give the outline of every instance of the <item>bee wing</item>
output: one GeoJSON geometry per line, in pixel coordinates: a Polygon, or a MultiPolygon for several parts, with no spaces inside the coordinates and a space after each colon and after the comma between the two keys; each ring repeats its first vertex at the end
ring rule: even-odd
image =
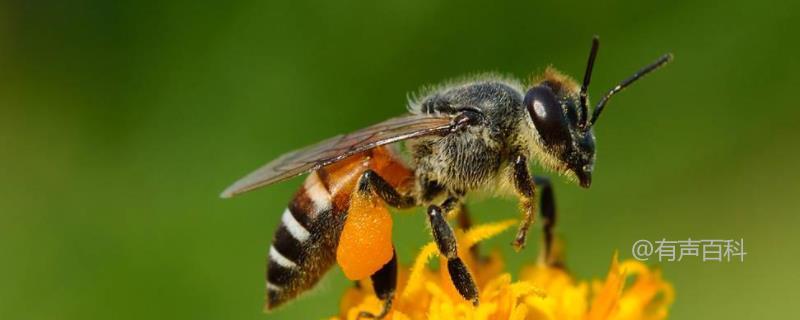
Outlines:
{"type": "Polygon", "coordinates": [[[237,181],[219,195],[225,199],[260,187],[282,181],[336,162],[363,151],[394,142],[430,135],[443,135],[449,133],[456,124],[452,116],[424,115],[408,115],[390,119],[374,125],[348,134],[336,136],[313,145],[283,155],[237,181]]]}

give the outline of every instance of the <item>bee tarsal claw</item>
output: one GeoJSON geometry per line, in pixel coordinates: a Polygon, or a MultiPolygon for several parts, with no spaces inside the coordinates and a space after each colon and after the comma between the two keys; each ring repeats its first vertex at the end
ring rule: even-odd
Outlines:
{"type": "Polygon", "coordinates": [[[516,238],[511,244],[516,252],[519,252],[525,248],[526,244],[526,239],[524,238],[516,238]]]}

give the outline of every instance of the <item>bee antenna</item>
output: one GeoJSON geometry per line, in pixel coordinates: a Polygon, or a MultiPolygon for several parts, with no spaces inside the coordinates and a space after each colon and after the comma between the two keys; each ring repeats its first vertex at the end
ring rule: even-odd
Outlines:
{"type": "Polygon", "coordinates": [[[635,73],[631,76],[621,82],[616,86],[609,90],[598,103],[595,107],[588,127],[594,126],[597,120],[609,99],[615,94],[621,91],[637,80],[651,72],[661,67],[673,59],[673,55],[669,53],[662,56],[654,62],[646,66],[635,73]]]}
{"type": "Polygon", "coordinates": [[[583,81],[580,92],[581,123],[581,127],[586,127],[588,117],[587,94],[587,90],[590,83],[593,67],[599,48],[599,38],[596,34],[592,39],[592,43],[586,69],[584,74],[583,81]]]}

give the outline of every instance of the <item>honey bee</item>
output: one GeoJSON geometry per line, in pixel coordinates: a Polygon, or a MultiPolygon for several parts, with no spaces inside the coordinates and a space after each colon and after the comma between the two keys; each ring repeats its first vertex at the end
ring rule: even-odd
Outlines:
{"type": "MultiPolygon", "coordinates": [[[[311,288],[335,262],[350,280],[371,278],[376,295],[385,303],[379,315],[363,312],[361,316],[369,318],[383,318],[391,308],[396,285],[397,261],[392,240],[392,220],[386,207],[403,208],[425,206],[433,237],[441,255],[447,259],[446,265],[454,285],[463,298],[478,305],[478,292],[473,278],[459,256],[453,230],[446,218],[456,212],[465,213],[464,200],[469,193],[484,190],[507,190],[519,198],[522,218],[512,245],[519,250],[525,245],[527,232],[535,217],[534,197],[539,190],[545,257],[551,246],[556,215],[551,187],[548,178],[530,175],[529,162],[534,159],[544,167],[576,180],[581,187],[588,188],[592,181],[595,159],[595,136],[593,130],[609,99],[632,83],[671,60],[671,54],[664,55],[609,90],[589,114],[587,92],[599,46],[599,39],[594,36],[582,85],[550,67],[524,91],[521,82],[490,75],[442,86],[408,103],[409,113],[348,134],[337,136],[308,147],[285,154],[237,181],[222,193],[221,197],[226,198],[310,172],[302,186],[283,213],[270,248],[266,287],[266,309],[275,308],[311,288]],[[405,140],[411,161],[405,161],[388,145],[405,140]]],[[[463,227],[468,227],[468,219],[459,219],[463,227]]]]}

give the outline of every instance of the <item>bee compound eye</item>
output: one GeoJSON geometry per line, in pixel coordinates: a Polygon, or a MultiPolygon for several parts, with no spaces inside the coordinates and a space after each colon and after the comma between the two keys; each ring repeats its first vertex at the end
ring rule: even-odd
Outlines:
{"type": "Polygon", "coordinates": [[[524,103],[531,117],[535,127],[547,146],[551,147],[568,143],[570,136],[567,121],[564,115],[563,109],[552,90],[548,87],[540,85],[532,88],[528,91],[524,99],[524,103]]]}

